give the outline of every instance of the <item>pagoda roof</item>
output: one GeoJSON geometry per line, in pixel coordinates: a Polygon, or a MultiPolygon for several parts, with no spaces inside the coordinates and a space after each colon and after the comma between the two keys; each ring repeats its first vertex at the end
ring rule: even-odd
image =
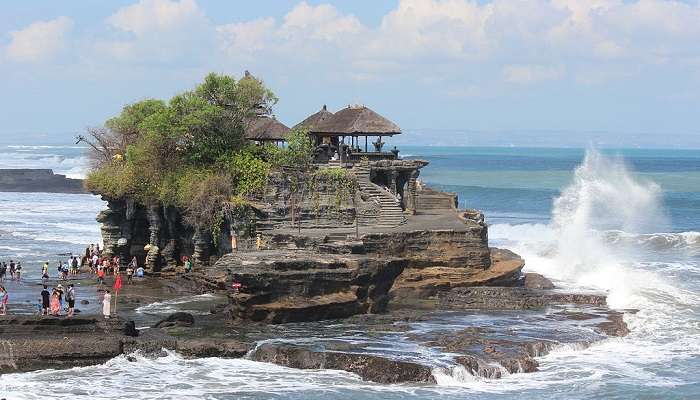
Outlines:
{"type": "Polygon", "coordinates": [[[278,121],[274,117],[262,116],[247,119],[246,124],[244,137],[249,140],[268,141],[281,141],[285,140],[290,130],[287,126],[278,121]]]}
{"type": "Polygon", "coordinates": [[[399,126],[367,107],[362,105],[349,106],[337,112],[330,117],[320,122],[310,129],[310,133],[317,134],[371,136],[390,136],[400,134],[401,130],[399,126]]]}
{"type": "Polygon", "coordinates": [[[309,116],[298,124],[293,127],[296,128],[305,128],[309,130],[309,131],[313,131],[316,126],[322,122],[330,118],[335,114],[327,110],[327,106],[324,104],[321,110],[309,116]]]}

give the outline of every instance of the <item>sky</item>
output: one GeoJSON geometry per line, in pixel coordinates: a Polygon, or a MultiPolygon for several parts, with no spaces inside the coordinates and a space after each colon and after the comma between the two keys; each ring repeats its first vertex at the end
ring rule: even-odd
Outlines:
{"type": "Polygon", "coordinates": [[[195,86],[210,71],[241,76],[246,69],[265,82],[280,99],[274,110],[276,117],[290,127],[326,104],[334,111],[352,104],[365,104],[401,126],[404,132],[397,143],[448,145],[580,146],[700,148],[700,3],[696,0],[378,0],[327,1],[269,0],[243,1],[187,0],[2,0],[0,10],[0,144],[33,141],[61,143],[119,113],[124,105],[146,98],[166,98],[195,86]]]}

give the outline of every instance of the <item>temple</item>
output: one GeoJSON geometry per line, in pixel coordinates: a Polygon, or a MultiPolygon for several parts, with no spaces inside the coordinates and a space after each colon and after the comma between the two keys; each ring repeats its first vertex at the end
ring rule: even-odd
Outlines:
{"type": "MultiPolygon", "coordinates": [[[[320,168],[345,168],[354,173],[365,196],[372,198],[380,205],[379,220],[383,225],[399,225],[405,222],[404,213],[415,215],[418,211],[417,192],[420,169],[427,165],[428,161],[418,160],[404,160],[399,157],[399,150],[395,147],[389,151],[385,151],[383,138],[401,134],[401,127],[364,105],[353,105],[332,114],[324,104],[321,110],[309,116],[293,127],[306,129],[315,146],[314,163],[320,168]]],[[[273,117],[259,116],[248,121],[245,138],[260,144],[268,144],[283,145],[289,129],[273,117]]]]}

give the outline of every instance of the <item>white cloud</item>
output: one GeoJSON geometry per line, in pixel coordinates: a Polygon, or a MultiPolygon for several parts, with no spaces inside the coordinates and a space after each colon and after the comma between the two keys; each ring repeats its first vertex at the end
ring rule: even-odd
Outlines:
{"type": "Polygon", "coordinates": [[[122,8],[107,19],[108,23],[119,29],[139,36],[154,32],[175,31],[182,30],[192,26],[203,25],[207,23],[204,13],[199,7],[195,0],[140,0],[138,3],[122,8]]]}
{"type": "Polygon", "coordinates": [[[220,26],[216,28],[224,49],[228,54],[233,55],[239,54],[242,52],[247,53],[259,51],[271,46],[270,40],[274,40],[275,22],[275,18],[270,17],[266,18],[244,22],[234,23],[220,26]]]}
{"type": "Polygon", "coordinates": [[[5,51],[8,59],[19,62],[40,62],[50,59],[64,49],[66,45],[65,41],[67,33],[71,30],[73,23],[71,19],[67,17],[59,17],[52,20],[35,22],[20,30],[10,32],[11,40],[5,51]]]}
{"type": "Polygon", "coordinates": [[[531,84],[541,82],[561,79],[564,75],[564,68],[560,66],[532,65],[508,65],[503,68],[503,74],[506,81],[511,83],[522,84],[531,84]]]}
{"type": "Polygon", "coordinates": [[[322,4],[314,7],[303,1],[284,17],[284,22],[280,28],[279,34],[285,38],[289,38],[300,37],[304,39],[331,41],[341,38],[349,34],[351,35],[361,32],[364,28],[360,21],[353,15],[341,15],[336,8],[327,4],[322,4]]]}

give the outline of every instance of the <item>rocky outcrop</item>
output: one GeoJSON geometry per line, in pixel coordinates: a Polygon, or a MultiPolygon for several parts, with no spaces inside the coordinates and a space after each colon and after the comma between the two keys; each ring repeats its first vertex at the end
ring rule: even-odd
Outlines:
{"type": "Polygon", "coordinates": [[[0,169],[0,192],[33,192],[56,193],[81,194],[87,193],[83,186],[83,181],[80,179],[74,179],[68,178],[64,175],[56,174],[50,169],[0,169]]]}
{"type": "Polygon", "coordinates": [[[105,320],[92,317],[60,318],[33,316],[4,316],[0,322],[0,373],[50,368],[62,368],[98,364],[123,353],[123,341],[138,335],[134,323],[117,318],[105,320]]]}
{"type": "Polygon", "coordinates": [[[409,259],[411,268],[442,266],[461,268],[487,269],[491,262],[488,240],[487,228],[485,224],[470,224],[459,230],[420,230],[379,233],[368,233],[361,236],[366,254],[382,254],[409,259]]]}
{"type": "Polygon", "coordinates": [[[262,362],[267,362],[288,367],[302,369],[325,369],[342,370],[356,374],[365,380],[384,384],[411,383],[436,383],[431,368],[415,363],[395,360],[368,354],[361,354],[341,352],[332,352],[316,351],[300,346],[281,343],[264,343],[251,352],[250,359],[262,362]]]}
{"type": "Polygon", "coordinates": [[[190,326],[194,325],[195,321],[193,315],[185,312],[177,312],[170,315],[156,323],[153,327],[156,328],[165,328],[179,326],[190,326]]]}
{"type": "Polygon", "coordinates": [[[284,252],[278,251],[262,251],[226,255],[215,264],[213,271],[227,270],[232,280],[242,285],[240,291],[231,293],[231,306],[229,311],[234,319],[245,319],[259,322],[280,323],[340,318],[362,313],[375,313],[384,311],[389,300],[388,293],[395,279],[405,269],[406,261],[389,257],[379,258],[357,255],[322,255],[307,251],[284,252]]]}
{"type": "Polygon", "coordinates": [[[396,281],[392,289],[392,296],[398,302],[408,299],[422,299],[434,297],[442,292],[461,287],[488,286],[512,286],[521,284],[521,271],[525,264],[519,256],[506,250],[498,249],[491,249],[491,258],[489,267],[484,269],[477,266],[469,267],[458,264],[449,263],[445,266],[436,266],[418,267],[406,268],[396,281]]]}
{"type": "Polygon", "coordinates": [[[598,306],[606,306],[606,299],[605,295],[557,292],[546,290],[532,289],[521,287],[464,287],[438,293],[440,308],[456,310],[474,309],[487,310],[519,310],[540,309],[555,304],[574,304],[598,306]]]}

